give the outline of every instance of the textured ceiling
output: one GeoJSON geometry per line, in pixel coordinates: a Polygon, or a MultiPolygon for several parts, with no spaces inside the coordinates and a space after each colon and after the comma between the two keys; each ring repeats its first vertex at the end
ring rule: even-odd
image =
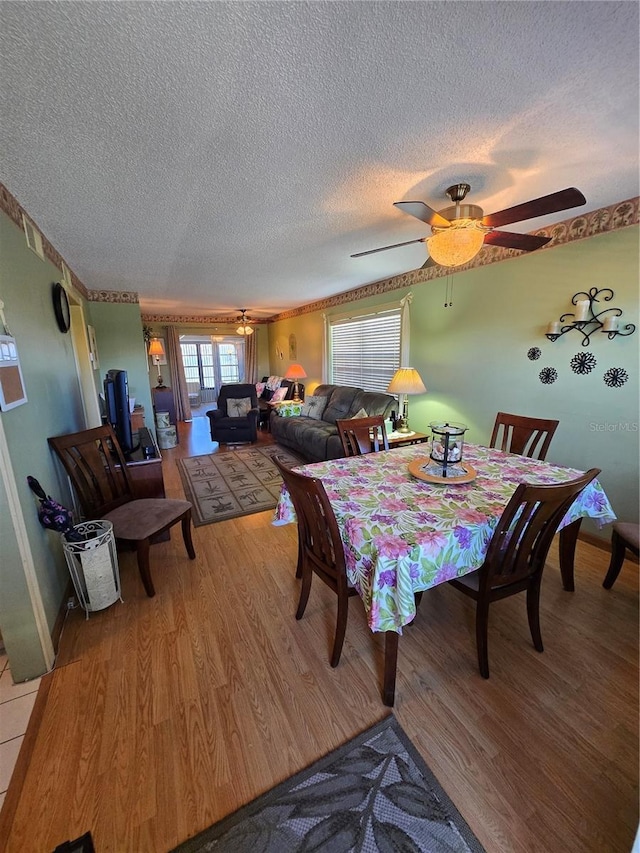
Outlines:
{"type": "MultiPolygon", "coordinates": [[[[351,260],[351,253],[424,236],[429,228],[391,206],[395,200],[421,199],[438,209],[450,204],[443,191],[452,182],[466,181],[473,187],[468,199],[489,213],[572,185],[587,196],[586,212],[638,195],[638,2],[629,2],[173,2],[0,2],[1,179],[89,289],[138,291],[144,313],[221,315],[243,306],[257,319],[421,266],[427,254],[421,244],[351,260]]],[[[571,216],[570,212],[509,226],[504,230],[527,232],[571,216]]]]}

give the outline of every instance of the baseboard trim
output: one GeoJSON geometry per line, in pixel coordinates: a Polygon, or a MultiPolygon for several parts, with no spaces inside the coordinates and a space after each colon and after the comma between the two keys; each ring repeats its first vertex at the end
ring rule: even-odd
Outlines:
{"type": "Polygon", "coordinates": [[[588,532],[581,531],[578,536],[578,539],[583,541],[588,544],[610,553],[611,549],[611,544],[610,539],[604,539],[588,532]]]}
{"type": "Polygon", "coordinates": [[[71,579],[69,577],[62,600],[51,634],[51,639],[56,657],[59,649],[59,642],[68,612],[67,605],[69,598],[77,598],[71,579]]]}
{"type": "MultiPolygon", "coordinates": [[[[586,532],[580,532],[578,538],[588,544],[598,548],[608,553],[611,553],[611,541],[603,539],[593,534],[586,532]]],[[[628,549],[625,551],[625,561],[628,560],[639,565],[640,561],[639,558],[628,549]]]]}

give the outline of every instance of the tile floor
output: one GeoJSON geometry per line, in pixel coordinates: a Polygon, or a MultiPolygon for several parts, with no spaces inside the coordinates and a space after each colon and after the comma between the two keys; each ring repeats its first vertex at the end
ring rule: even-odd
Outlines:
{"type": "Polygon", "coordinates": [[[0,651],[0,808],[2,807],[12,774],[35,701],[40,682],[40,678],[15,685],[13,684],[8,659],[4,651],[0,651]]]}

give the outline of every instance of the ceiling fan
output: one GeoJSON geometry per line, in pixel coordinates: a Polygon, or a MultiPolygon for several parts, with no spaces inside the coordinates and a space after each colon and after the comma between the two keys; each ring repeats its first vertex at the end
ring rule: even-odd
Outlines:
{"type": "Polygon", "coordinates": [[[430,256],[421,269],[438,264],[447,267],[454,267],[468,262],[487,244],[530,252],[550,242],[551,237],[515,233],[497,230],[498,227],[576,207],[587,203],[584,196],[577,188],[568,188],[485,216],[482,208],[476,205],[462,203],[470,189],[470,184],[458,183],[447,188],[446,194],[453,204],[437,212],[421,201],[394,202],[395,207],[431,226],[433,235],[350,255],[355,258],[419,242],[426,243],[430,256]]]}

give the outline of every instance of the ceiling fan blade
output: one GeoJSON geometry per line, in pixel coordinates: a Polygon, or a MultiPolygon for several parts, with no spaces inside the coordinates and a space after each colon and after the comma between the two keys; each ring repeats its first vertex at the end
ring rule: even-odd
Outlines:
{"type": "Polygon", "coordinates": [[[400,247],[420,242],[424,242],[428,238],[420,238],[400,243],[382,247],[357,253],[350,255],[351,258],[355,258],[360,257],[394,248],[400,247]]]}
{"type": "Polygon", "coordinates": [[[583,194],[575,187],[562,190],[483,217],[482,224],[491,227],[497,227],[549,214],[585,204],[586,200],[583,194]]]}
{"type": "Polygon", "coordinates": [[[415,217],[421,221],[442,228],[450,226],[450,221],[446,219],[423,202],[419,201],[408,201],[404,202],[394,202],[394,206],[406,213],[415,217]]]}
{"type": "Polygon", "coordinates": [[[436,261],[434,261],[430,256],[425,263],[419,268],[421,269],[425,269],[437,265],[436,261]]]}
{"type": "Polygon", "coordinates": [[[514,233],[494,230],[486,234],[484,238],[484,243],[512,249],[519,249],[523,251],[533,251],[543,246],[551,241],[551,237],[514,233]]]}

